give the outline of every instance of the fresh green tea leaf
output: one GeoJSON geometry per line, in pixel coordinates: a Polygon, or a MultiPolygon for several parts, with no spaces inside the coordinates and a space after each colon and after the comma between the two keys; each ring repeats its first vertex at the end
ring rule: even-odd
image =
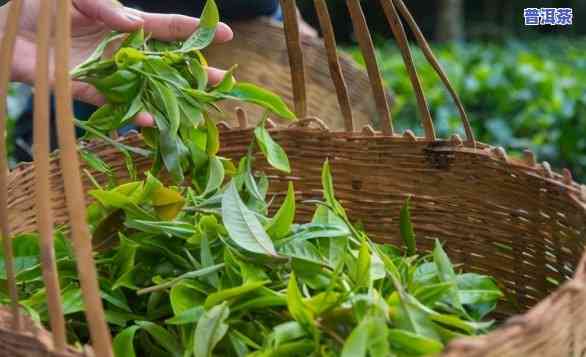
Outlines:
{"type": "Polygon", "coordinates": [[[205,90],[208,84],[208,75],[207,70],[202,62],[203,57],[199,52],[198,59],[193,59],[190,63],[189,68],[197,84],[196,88],[200,90],[205,90]]]}
{"type": "Polygon", "coordinates": [[[270,222],[267,228],[267,232],[273,239],[278,240],[286,236],[290,232],[291,226],[294,222],[296,209],[295,204],[295,196],[293,183],[289,181],[287,195],[282,205],[270,222]]]}
{"type": "Polygon", "coordinates": [[[217,26],[219,22],[219,12],[216,4],[214,0],[207,0],[200,18],[200,22],[197,30],[182,44],[184,45],[180,48],[185,51],[192,50],[200,50],[205,48],[211,44],[214,38],[217,26]]]}
{"type": "Polygon", "coordinates": [[[387,327],[383,318],[368,316],[354,329],[344,344],[341,357],[357,357],[380,356],[390,356],[391,354],[390,347],[387,338],[387,327]]]}
{"type": "Polygon", "coordinates": [[[113,341],[113,347],[114,353],[116,357],[135,357],[136,355],[134,347],[134,340],[136,333],[140,328],[140,326],[134,325],[125,329],[116,336],[113,341]]]}
{"type": "Polygon", "coordinates": [[[434,305],[448,294],[449,294],[454,285],[450,282],[442,282],[444,283],[429,284],[423,285],[418,287],[414,289],[414,297],[418,300],[423,304],[432,308],[434,307],[434,305]]]}
{"type": "Polygon", "coordinates": [[[297,283],[297,279],[294,272],[292,272],[289,278],[289,281],[287,289],[287,301],[288,309],[291,315],[305,330],[313,333],[315,324],[314,318],[311,312],[304,304],[302,296],[297,283]]]}
{"type": "Polygon", "coordinates": [[[227,304],[225,303],[220,305],[215,306],[204,314],[199,320],[195,331],[194,344],[194,357],[211,357],[216,346],[225,335],[230,327],[226,322],[230,314],[230,310],[227,304]]]}
{"type": "Polygon", "coordinates": [[[279,246],[278,251],[281,255],[295,259],[318,265],[321,265],[326,263],[322,258],[318,249],[311,242],[300,240],[292,240],[287,243],[279,246]]]}
{"type": "Polygon", "coordinates": [[[450,299],[449,303],[461,313],[465,316],[467,316],[467,314],[463,307],[459,298],[456,279],[456,274],[453,268],[453,266],[448,256],[444,250],[440,242],[436,239],[435,246],[433,252],[433,256],[438,272],[438,276],[442,282],[451,283],[452,287],[450,291],[450,299]]]}
{"type": "Polygon", "coordinates": [[[195,306],[202,305],[205,300],[205,295],[189,280],[180,280],[179,282],[172,286],[169,295],[171,305],[174,315],[181,315],[186,311],[191,309],[195,306]]]}
{"type": "Polygon", "coordinates": [[[207,142],[206,150],[209,155],[212,156],[216,155],[218,153],[220,146],[220,140],[219,131],[215,123],[210,119],[206,117],[206,125],[208,137],[207,142]]]}
{"type": "Polygon", "coordinates": [[[79,65],[72,71],[72,75],[74,76],[78,73],[83,69],[100,60],[102,57],[108,45],[117,40],[121,39],[126,35],[122,33],[112,32],[106,36],[98,45],[92,54],[83,62],[79,65]]]}
{"type": "Polygon", "coordinates": [[[230,237],[237,245],[246,250],[255,253],[272,256],[277,256],[273,243],[256,217],[243,203],[233,182],[228,185],[223,197],[222,202],[222,214],[225,225],[230,237]]]}
{"type": "Polygon", "coordinates": [[[155,221],[135,220],[131,219],[126,221],[126,226],[146,233],[157,234],[162,234],[171,237],[177,237],[185,239],[191,238],[196,233],[196,228],[192,224],[180,222],[167,222],[155,221]]]}
{"type": "Polygon", "coordinates": [[[234,86],[230,92],[224,96],[228,99],[235,99],[256,104],[269,110],[283,119],[287,119],[292,121],[295,120],[295,114],[292,112],[281,98],[275,94],[265,89],[263,89],[252,84],[240,82],[234,86]]]}
{"type": "Polygon", "coordinates": [[[202,196],[207,196],[212,193],[219,189],[223,182],[224,182],[225,174],[224,166],[221,160],[218,157],[214,156],[210,157],[208,169],[207,182],[204,192],[203,191],[202,196]]]}
{"type": "Polygon", "coordinates": [[[83,149],[79,151],[81,157],[88,165],[91,169],[104,174],[111,175],[112,173],[112,168],[107,164],[96,154],[88,150],[83,150],[83,149]]]}
{"type": "Polygon", "coordinates": [[[178,357],[183,357],[183,352],[181,346],[175,337],[168,331],[164,328],[154,323],[146,321],[139,321],[135,323],[143,330],[149,333],[149,334],[153,339],[158,344],[164,348],[171,356],[178,357]]]}
{"type": "Polygon", "coordinates": [[[210,294],[207,298],[204,305],[207,310],[225,301],[232,300],[238,298],[254,291],[267,284],[266,280],[265,282],[257,282],[245,283],[244,285],[237,287],[223,290],[210,294]]]}
{"type": "Polygon", "coordinates": [[[337,216],[346,217],[346,212],[342,206],[335,197],[333,181],[329,162],[330,161],[326,160],[323,166],[322,171],[322,185],[326,202],[334,212],[337,216]]]}
{"type": "Polygon", "coordinates": [[[212,90],[220,92],[229,92],[233,89],[236,84],[236,81],[234,77],[234,71],[236,70],[237,66],[235,65],[226,72],[222,80],[217,85],[212,88],[212,90]]]}
{"type": "Polygon", "coordinates": [[[388,332],[389,341],[394,349],[402,351],[410,355],[417,356],[425,356],[434,355],[442,352],[444,347],[442,343],[439,341],[415,334],[411,332],[399,329],[389,329],[388,332]]]}
{"type": "Polygon", "coordinates": [[[406,247],[406,251],[407,255],[412,256],[417,253],[416,248],[416,242],[415,235],[411,221],[410,206],[410,196],[405,202],[401,210],[400,217],[400,226],[401,236],[406,247]]]}
{"type": "Polygon", "coordinates": [[[258,145],[270,164],[277,169],[284,172],[289,173],[291,172],[290,164],[287,156],[281,146],[274,141],[267,130],[263,127],[259,125],[254,132],[256,137],[256,141],[258,145]]]}
{"type": "Polygon", "coordinates": [[[203,306],[197,306],[186,310],[177,315],[172,318],[166,320],[165,323],[171,325],[184,325],[197,323],[204,314],[205,310],[203,306]]]}
{"type": "Polygon", "coordinates": [[[355,269],[354,276],[354,280],[358,288],[362,287],[369,288],[371,281],[371,257],[368,243],[364,240],[361,244],[355,269]]]}
{"type": "Polygon", "coordinates": [[[504,295],[498,287],[493,278],[486,276],[470,273],[457,275],[456,282],[457,280],[458,293],[459,299],[469,313],[475,320],[479,320],[483,318],[491,311],[495,308],[497,303],[504,295]]]}

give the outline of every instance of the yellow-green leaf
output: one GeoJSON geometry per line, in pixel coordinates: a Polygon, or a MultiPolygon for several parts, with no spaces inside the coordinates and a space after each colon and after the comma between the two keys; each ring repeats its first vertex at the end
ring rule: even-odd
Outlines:
{"type": "Polygon", "coordinates": [[[356,265],[354,279],[356,283],[357,287],[363,287],[367,288],[370,286],[371,278],[370,274],[371,262],[371,256],[369,246],[367,241],[363,240],[360,247],[358,258],[356,265]]]}
{"type": "Polygon", "coordinates": [[[216,125],[213,120],[208,117],[206,117],[207,139],[206,151],[210,156],[214,156],[218,153],[220,146],[220,142],[219,131],[216,125]]]}
{"type": "Polygon", "coordinates": [[[296,276],[293,271],[290,276],[287,291],[287,299],[288,309],[292,317],[303,326],[306,330],[313,331],[314,327],[314,317],[310,309],[305,306],[301,293],[298,286],[296,276]]]}
{"type": "Polygon", "coordinates": [[[205,309],[209,309],[216,305],[225,301],[232,300],[247,294],[254,291],[267,284],[267,281],[262,281],[260,282],[250,282],[238,287],[222,290],[215,293],[210,294],[207,298],[204,305],[205,309]]]}
{"type": "Polygon", "coordinates": [[[401,210],[400,215],[400,228],[401,236],[406,246],[407,250],[407,255],[411,256],[416,254],[416,246],[415,235],[411,220],[410,207],[410,196],[405,202],[401,210]]]}
{"type": "Polygon", "coordinates": [[[295,115],[288,107],[282,99],[277,95],[265,89],[261,88],[249,83],[239,82],[234,87],[226,96],[239,100],[254,103],[271,111],[275,114],[284,119],[295,120],[295,115]]]}
{"type": "Polygon", "coordinates": [[[267,228],[267,233],[274,239],[278,239],[282,238],[288,234],[293,223],[295,218],[295,213],[296,209],[294,187],[292,182],[289,182],[287,195],[282,205],[278,211],[275,215],[271,220],[267,228]]]}
{"type": "Polygon", "coordinates": [[[200,22],[197,30],[192,35],[192,36],[185,41],[181,49],[185,51],[192,50],[200,50],[206,48],[213,40],[219,20],[219,12],[216,4],[214,0],[207,0],[200,18],[200,22]]]}

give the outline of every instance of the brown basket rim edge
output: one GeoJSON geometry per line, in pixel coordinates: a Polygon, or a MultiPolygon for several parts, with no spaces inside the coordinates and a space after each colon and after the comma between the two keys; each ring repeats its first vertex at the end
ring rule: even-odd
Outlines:
{"type": "MultiPolygon", "coordinates": [[[[409,130],[402,136],[397,135],[391,136],[384,135],[380,132],[374,131],[370,126],[366,126],[362,132],[331,131],[321,120],[314,118],[308,118],[292,124],[288,127],[275,127],[268,129],[272,132],[295,132],[318,133],[332,136],[337,139],[348,140],[378,140],[417,145],[427,145],[430,150],[436,152],[459,152],[482,156],[520,170],[527,175],[543,180],[556,185],[586,212],[586,185],[581,184],[571,178],[552,170],[547,162],[537,163],[533,166],[523,160],[506,156],[506,151],[502,148],[479,142],[463,142],[458,135],[453,135],[450,140],[442,139],[430,141],[422,137],[415,137],[409,130]],[[317,123],[317,128],[311,126],[312,123],[317,123]]],[[[31,170],[35,167],[33,162],[21,162],[9,171],[8,181],[9,185],[18,178],[20,172],[31,170]]],[[[231,127],[227,122],[219,122],[218,127],[221,133],[232,132],[251,132],[254,128],[231,127]]],[[[110,144],[98,140],[80,141],[85,149],[94,150],[110,144]]],[[[119,137],[116,141],[121,142],[138,140],[142,141],[142,135],[135,131],[131,131],[127,135],[119,137]]],[[[55,150],[51,155],[53,161],[58,157],[59,150],[55,150]]]]}

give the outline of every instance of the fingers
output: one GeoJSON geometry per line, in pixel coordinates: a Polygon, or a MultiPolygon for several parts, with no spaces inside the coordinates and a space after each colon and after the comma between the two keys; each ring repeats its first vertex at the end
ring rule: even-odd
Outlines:
{"type": "Polygon", "coordinates": [[[316,38],[318,37],[318,33],[316,29],[315,29],[305,21],[301,20],[299,24],[300,34],[308,38],[316,38]]]}
{"type": "Polygon", "coordinates": [[[214,85],[219,83],[224,77],[226,73],[226,71],[219,69],[211,67],[207,67],[208,76],[208,80],[211,85],[214,85]]]}
{"type": "Polygon", "coordinates": [[[72,84],[72,94],[74,99],[97,106],[103,106],[106,102],[105,98],[92,86],[86,83],[74,81],[72,84]]]}
{"type": "MultiPolygon", "coordinates": [[[[146,32],[152,33],[153,37],[160,40],[167,41],[182,40],[187,38],[198,28],[199,20],[195,18],[187,16],[175,14],[163,14],[147,13],[132,9],[125,10],[140,18],[144,21],[144,28],[146,32]]],[[[233,38],[233,33],[230,27],[223,23],[219,23],[216,33],[215,40],[216,43],[221,43],[229,41],[233,38]]]]}
{"type": "MultiPolygon", "coordinates": [[[[187,16],[175,14],[164,14],[148,13],[125,7],[113,0],[75,0],[74,5],[77,10],[88,18],[101,22],[112,29],[123,32],[132,32],[143,26],[146,32],[152,33],[154,38],[166,41],[182,40],[187,38],[196,30],[199,23],[198,19],[187,16]]],[[[233,37],[233,33],[229,26],[223,23],[219,23],[216,33],[215,42],[220,43],[230,41],[233,37]]]]}
{"type": "Polygon", "coordinates": [[[75,8],[81,13],[92,20],[96,20],[105,24],[113,30],[124,32],[131,32],[137,30],[144,25],[144,21],[141,17],[130,11],[126,8],[116,1],[110,0],[75,0],[73,3],[75,8]]]}
{"type": "Polygon", "coordinates": [[[134,122],[137,126],[142,127],[154,127],[154,119],[151,114],[150,114],[146,112],[141,112],[136,115],[134,119],[134,122]]]}

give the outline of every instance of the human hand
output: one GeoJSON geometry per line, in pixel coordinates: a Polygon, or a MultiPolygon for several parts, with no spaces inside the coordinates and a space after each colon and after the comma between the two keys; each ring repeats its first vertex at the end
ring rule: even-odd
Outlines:
{"type": "MultiPolygon", "coordinates": [[[[169,41],[186,39],[194,32],[199,23],[198,19],[181,15],[147,13],[125,7],[114,0],[73,0],[72,17],[72,43],[70,64],[72,68],[83,62],[94,50],[107,34],[114,30],[122,32],[131,32],[144,27],[145,32],[151,33],[153,38],[169,41]]],[[[22,14],[18,36],[16,41],[11,80],[32,84],[34,82],[36,50],[35,38],[39,8],[39,2],[44,0],[24,0],[22,14]]],[[[74,98],[95,105],[104,105],[104,98],[90,85],[79,82],[72,82],[72,91],[74,98]]],[[[217,29],[215,41],[219,43],[231,40],[233,36],[232,30],[225,24],[221,23],[217,29]]],[[[0,33],[4,33],[10,2],[0,8],[0,33]]],[[[138,126],[152,126],[153,120],[148,113],[140,113],[135,120],[138,126]]],[[[209,67],[209,79],[212,84],[222,79],[225,71],[209,67]]]]}
{"type": "Polygon", "coordinates": [[[297,9],[299,28],[300,34],[303,36],[310,38],[316,38],[318,37],[318,33],[316,29],[315,29],[303,19],[301,12],[297,9]]]}

